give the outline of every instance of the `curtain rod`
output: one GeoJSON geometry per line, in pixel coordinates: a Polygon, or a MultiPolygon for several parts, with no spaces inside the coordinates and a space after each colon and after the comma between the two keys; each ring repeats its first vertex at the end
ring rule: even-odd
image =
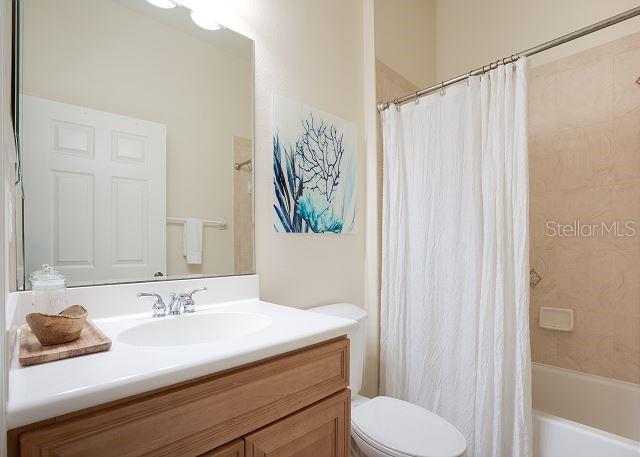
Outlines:
{"type": "Polygon", "coordinates": [[[513,55],[498,60],[471,71],[470,72],[417,91],[416,92],[378,105],[378,111],[384,111],[392,104],[400,105],[407,102],[412,101],[430,93],[440,90],[442,91],[446,87],[457,83],[470,77],[482,74],[486,71],[496,68],[501,64],[506,64],[514,62],[521,57],[528,57],[574,40],[584,36],[640,15],[640,6],[617,15],[544,43],[513,55]]]}

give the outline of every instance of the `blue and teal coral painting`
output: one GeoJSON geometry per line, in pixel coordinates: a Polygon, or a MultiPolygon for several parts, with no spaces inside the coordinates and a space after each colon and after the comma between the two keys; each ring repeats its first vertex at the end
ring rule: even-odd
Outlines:
{"type": "Polygon", "coordinates": [[[275,199],[274,203],[275,227],[276,232],[297,233],[354,233],[357,205],[356,188],[357,184],[356,167],[357,154],[356,145],[357,137],[355,124],[300,103],[281,97],[274,97],[273,167],[275,199]]]}

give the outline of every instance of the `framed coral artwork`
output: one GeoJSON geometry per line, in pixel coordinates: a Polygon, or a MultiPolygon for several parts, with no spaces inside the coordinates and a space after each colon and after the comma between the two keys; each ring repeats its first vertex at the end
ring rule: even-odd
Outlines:
{"type": "Polygon", "coordinates": [[[274,96],[274,126],[273,141],[274,227],[276,232],[293,233],[321,233],[344,234],[354,233],[356,226],[357,200],[357,130],[355,124],[301,103],[279,96],[274,96]]]}

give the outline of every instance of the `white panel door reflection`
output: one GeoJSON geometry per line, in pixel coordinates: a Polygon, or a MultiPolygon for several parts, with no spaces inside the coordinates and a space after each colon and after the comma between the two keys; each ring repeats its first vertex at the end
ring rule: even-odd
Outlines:
{"type": "Polygon", "coordinates": [[[166,125],[25,95],[23,99],[23,135],[25,212],[25,254],[27,275],[47,262],[69,277],[68,284],[75,285],[110,282],[125,279],[129,281],[150,279],[158,272],[166,273],[166,169],[166,125]]]}

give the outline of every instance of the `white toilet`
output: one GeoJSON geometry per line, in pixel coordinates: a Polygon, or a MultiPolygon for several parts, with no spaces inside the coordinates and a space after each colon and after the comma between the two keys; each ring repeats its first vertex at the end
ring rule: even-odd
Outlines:
{"type": "Polygon", "coordinates": [[[466,442],[464,437],[453,425],[432,412],[411,403],[383,396],[371,399],[355,394],[361,389],[362,381],[365,345],[365,336],[364,325],[367,315],[365,311],[352,304],[339,303],[310,309],[309,311],[351,319],[359,322],[357,329],[349,333],[350,345],[350,387],[352,394],[351,426],[352,430],[353,455],[367,457],[458,457],[463,455],[466,449],[466,442]]]}

